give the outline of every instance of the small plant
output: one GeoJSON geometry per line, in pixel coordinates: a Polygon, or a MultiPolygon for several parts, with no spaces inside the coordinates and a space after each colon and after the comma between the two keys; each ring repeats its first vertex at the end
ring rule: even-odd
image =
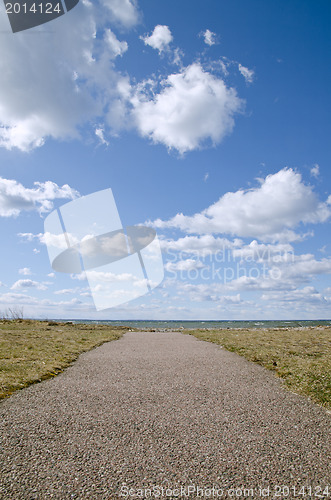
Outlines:
{"type": "Polygon", "coordinates": [[[23,320],[24,315],[23,311],[23,307],[12,307],[14,308],[9,308],[5,310],[0,312],[0,318],[2,321],[19,320],[23,320]]]}
{"type": "Polygon", "coordinates": [[[10,317],[13,320],[23,320],[24,315],[23,311],[24,311],[23,307],[13,307],[15,308],[10,308],[8,309],[10,317]]]}

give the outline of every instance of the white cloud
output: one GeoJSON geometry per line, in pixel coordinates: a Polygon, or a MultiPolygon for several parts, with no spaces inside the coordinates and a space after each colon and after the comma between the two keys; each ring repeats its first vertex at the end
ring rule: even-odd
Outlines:
{"type": "Polygon", "coordinates": [[[217,42],[217,35],[208,29],[202,33],[203,38],[204,36],[204,41],[207,45],[211,46],[216,44],[217,42]]]}
{"type": "Polygon", "coordinates": [[[112,16],[111,20],[119,23],[128,28],[133,27],[139,20],[139,16],[137,8],[137,4],[136,0],[102,0],[102,4],[110,10],[112,16]]]}
{"type": "Polygon", "coordinates": [[[180,252],[184,254],[194,254],[202,257],[211,255],[217,253],[224,252],[230,249],[242,246],[242,241],[238,239],[231,241],[225,238],[214,237],[213,235],[203,235],[201,236],[187,236],[174,240],[160,240],[160,243],[162,250],[172,254],[172,252],[180,252]]]}
{"type": "Polygon", "coordinates": [[[250,269],[243,267],[239,269],[234,267],[228,267],[218,263],[218,267],[214,268],[212,272],[209,268],[209,276],[215,275],[212,281],[205,280],[203,283],[189,282],[183,282],[182,280],[172,281],[178,291],[179,295],[194,301],[210,300],[215,301],[219,300],[223,296],[231,292],[235,293],[242,292],[290,291],[296,288],[294,284],[279,278],[272,278],[266,269],[265,273],[261,268],[259,272],[254,268],[254,276],[250,276],[250,269]]]}
{"type": "Polygon", "coordinates": [[[261,256],[256,254],[252,257],[257,259],[252,261],[250,255],[247,259],[239,262],[234,260],[231,254],[226,254],[223,259],[210,260],[198,259],[171,260],[166,265],[167,271],[171,273],[173,277],[166,283],[174,286],[184,295],[204,296],[219,297],[230,291],[232,292],[245,291],[249,292],[254,291],[292,291],[302,284],[309,283],[318,275],[331,274],[331,258],[318,261],[310,254],[296,255],[287,252],[273,255],[277,248],[273,248],[271,252],[270,261],[265,255],[261,256]],[[185,277],[183,271],[189,273],[188,278],[195,281],[202,279],[203,283],[182,282],[185,277]],[[192,276],[191,270],[196,271],[192,276]]]}
{"type": "Polygon", "coordinates": [[[221,296],[220,298],[220,302],[222,305],[225,304],[239,304],[241,301],[240,293],[236,295],[226,296],[221,296]]]}
{"type": "Polygon", "coordinates": [[[27,276],[32,274],[31,269],[26,267],[25,268],[19,269],[19,274],[27,276]]]}
{"type": "Polygon", "coordinates": [[[245,79],[247,83],[252,83],[254,79],[254,71],[249,69],[246,67],[240,64],[238,64],[238,68],[240,72],[245,79]]]}
{"type": "Polygon", "coordinates": [[[204,70],[199,63],[194,63],[175,74],[169,75],[165,81],[161,82],[161,89],[160,93],[150,95],[147,90],[147,86],[139,86],[131,100],[133,107],[133,116],[136,121],[136,125],[142,136],[148,137],[155,143],[162,143],[170,149],[174,148],[182,153],[199,148],[208,140],[215,144],[219,143],[225,136],[231,132],[234,126],[234,115],[242,110],[243,102],[237,95],[235,89],[227,87],[223,80],[204,70]]]}
{"type": "Polygon", "coordinates": [[[177,261],[173,260],[167,263],[165,267],[170,274],[171,279],[176,280],[178,286],[184,280],[188,279],[194,283],[188,283],[193,291],[197,285],[193,282],[199,281],[203,282],[202,286],[203,290],[208,289],[210,294],[220,296],[226,292],[272,290],[290,290],[294,288],[296,284],[311,281],[311,276],[303,275],[296,279],[286,275],[286,269],[281,265],[273,265],[273,261],[260,263],[250,260],[237,262],[231,253],[226,253],[213,260],[202,258],[200,260],[183,258],[177,261]]]}
{"type": "MultiPolygon", "coordinates": [[[[108,28],[110,22],[129,28],[138,23],[138,13],[135,3],[129,0],[96,0],[92,2],[84,0],[71,13],[54,22],[54,29],[41,27],[34,29],[33,37],[30,30],[3,39],[0,60],[0,146],[10,149],[17,148],[23,151],[28,151],[43,144],[48,137],[63,139],[80,137],[80,126],[102,116],[104,110],[120,95],[117,88],[122,76],[114,68],[114,58],[127,50],[127,45],[125,41],[120,42],[108,28]],[[97,31],[102,36],[96,36],[97,31]]],[[[9,29],[7,16],[0,16],[0,30],[5,31],[9,29]]]]}
{"type": "Polygon", "coordinates": [[[44,285],[46,284],[41,283],[28,279],[22,279],[17,281],[12,285],[11,289],[14,290],[33,288],[40,290],[47,290],[47,286],[44,285]]]}
{"type": "Polygon", "coordinates": [[[187,259],[183,260],[180,260],[176,262],[168,262],[165,266],[166,270],[169,271],[189,271],[201,268],[205,266],[199,260],[193,259],[187,259]]]}
{"type": "Polygon", "coordinates": [[[49,181],[43,183],[37,182],[34,183],[35,188],[26,188],[15,180],[11,180],[0,177],[0,216],[6,217],[17,216],[23,211],[37,210],[41,213],[50,211],[53,207],[53,200],[58,199],[74,199],[80,194],[68,185],[58,186],[56,183],[49,181]]]}
{"type": "Polygon", "coordinates": [[[75,288],[73,289],[64,289],[58,290],[53,293],[56,295],[68,295],[77,293],[81,290],[79,288],[75,288]]]}
{"type": "Polygon", "coordinates": [[[204,182],[206,182],[207,181],[209,177],[209,173],[206,173],[204,176],[204,182]]]}
{"type": "Polygon", "coordinates": [[[128,50],[128,45],[126,41],[119,41],[114,33],[109,29],[107,29],[105,33],[105,42],[107,43],[114,55],[114,57],[121,56],[128,50]]]}
{"type": "MultiPolygon", "coordinates": [[[[37,240],[42,244],[47,245],[45,246],[53,247],[57,249],[64,250],[68,248],[68,244],[62,233],[60,234],[54,234],[47,232],[41,233],[36,234],[30,233],[18,233],[18,236],[30,242],[37,240]]],[[[66,234],[72,246],[73,246],[79,243],[78,238],[72,234],[67,232],[66,234]]],[[[39,251],[38,251],[34,253],[39,253],[39,251]]]]}
{"type": "Polygon", "coordinates": [[[34,304],[38,305],[38,299],[34,297],[31,297],[25,294],[17,293],[8,293],[4,294],[0,294],[1,304],[6,305],[12,305],[16,307],[17,307],[18,304],[27,304],[25,303],[34,304]]]}
{"type": "Polygon", "coordinates": [[[292,255],[288,260],[284,260],[280,259],[279,263],[275,263],[280,270],[282,279],[289,280],[293,283],[295,281],[299,282],[302,281],[307,281],[309,277],[322,274],[331,274],[331,258],[324,258],[319,261],[315,259],[312,254],[302,254],[304,255],[296,256],[292,255]]]}
{"type": "MultiPolygon", "coordinates": [[[[138,282],[140,283],[141,280],[132,274],[128,273],[116,274],[109,272],[107,272],[92,270],[90,271],[89,272],[89,280],[98,281],[108,283],[122,283],[129,282],[129,283],[133,282],[137,283],[138,282]]],[[[143,280],[144,282],[145,284],[145,280],[143,280]]]]}
{"type": "Polygon", "coordinates": [[[72,274],[71,273],[70,278],[74,280],[85,281],[87,280],[86,273],[84,272],[82,272],[78,274],[72,274]]]}
{"type": "MultiPolygon", "coordinates": [[[[29,233],[18,233],[18,235],[21,239],[22,238],[27,240],[25,241],[32,242],[35,238],[40,240],[42,233],[37,234],[29,233]]],[[[39,253],[39,252],[40,251],[36,252],[39,253]]],[[[34,250],[36,250],[35,248],[34,250]]]]}
{"type": "Polygon", "coordinates": [[[168,26],[162,25],[157,25],[154,29],[152,34],[149,36],[141,37],[145,44],[159,51],[160,54],[167,49],[169,45],[173,39],[171,32],[168,26]]]}
{"type": "Polygon", "coordinates": [[[95,134],[99,139],[101,144],[103,144],[107,146],[109,145],[109,142],[105,139],[104,134],[104,129],[102,128],[96,128],[95,130],[95,134]]]}
{"type": "Polygon", "coordinates": [[[260,186],[250,189],[226,193],[215,203],[203,211],[192,216],[186,216],[182,214],[178,214],[169,221],[155,220],[154,226],[160,228],[173,227],[189,233],[203,234],[218,233],[235,235],[241,237],[252,237],[264,240],[275,241],[293,241],[299,238],[292,230],[301,223],[321,223],[330,219],[331,211],[328,198],[327,202],[321,202],[311,186],[304,183],[300,174],[289,168],[285,168],[275,174],[269,175],[264,179],[259,179],[260,186]]]}
{"type": "Polygon", "coordinates": [[[319,176],[320,172],[320,168],[318,164],[314,164],[312,168],[310,170],[311,175],[316,178],[319,176]]]}
{"type": "MultiPolygon", "coordinates": [[[[182,53],[179,48],[172,51],[173,62],[181,67],[180,73],[169,75],[161,84],[160,93],[149,95],[144,84],[132,84],[128,75],[122,74],[116,67],[116,59],[129,50],[126,40],[119,40],[113,30],[113,25],[128,29],[133,27],[140,21],[136,2],[132,0],[82,0],[78,9],[56,21],[56,29],[52,30],[41,27],[33,29],[35,36],[31,36],[31,32],[22,32],[3,42],[0,58],[0,147],[28,151],[43,145],[48,138],[59,140],[75,139],[92,134],[103,144],[108,144],[108,136],[117,136],[121,130],[136,128],[141,135],[183,153],[203,146],[207,141],[217,145],[234,127],[234,114],[241,110],[243,103],[232,88],[228,88],[222,79],[203,69],[199,62],[182,69],[182,53]],[[100,122],[104,125],[95,127],[100,122]]],[[[161,53],[167,50],[173,37],[167,26],[157,25],[150,36],[144,37],[144,43],[153,47],[161,53]]],[[[8,29],[8,20],[5,15],[0,18],[0,31],[8,29]]]]}
{"type": "Polygon", "coordinates": [[[217,283],[213,283],[193,284],[185,282],[178,282],[177,285],[178,292],[180,297],[184,297],[194,302],[203,302],[205,301],[216,302],[223,305],[228,304],[237,304],[241,302],[241,298],[239,293],[235,295],[225,295],[223,291],[227,288],[221,284],[217,283]]]}
{"type": "Polygon", "coordinates": [[[177,47],[173,52],[173,64],[180,66],[182,66],[182,59],[184,55],[184,53],[181,49],[177,47]]]}
{"type": "Polygon", "coordinates": [[[274,301],[278,303],[289,303],[296,302],[314,304],[314,303],[321,304],[319,303],[325,304],[329,301],[312,286],[308,286],[301,289],[297,289],[292,291],[286,292],[281,292],[267,293],[262,295],[261,299],[267,301],[274,301]]]}
{"type": "Polygon", "coordinates": [[[255,239],[247,245],[243,246],[240,248],[234,248],[232,252],[234,258],[238,258],[242,260],[249,261],[254,261],[258,262],[271,261],[279,262],[283,257],[288,255],[292,256],[294,252],[293,246],[287,243],[271,244],[264,244],[258,243],[255,239]]]}
{"type": "Polygon", "coordinates": [[[49,273],[47,276],[51,278],[55,278],[55,273],[49,273]]]}
{"type": "Polygon", "coordinates": [[[72,311],[70,316],[72,319],[72,312],[79,310],[85,314],[88,312],[93,311],[91,304],[83,303],[78,299],[74,298],[69,301],[65,301],[55,302],[48,299],[40,299],[24,293],[8,293],[0,295],[1,304],[17,307],[18,305],[23,305],[29,308],[27,314],[31,317],[40,317],[41,312],[48,314],[55,312],[57,317],[63,317],[63,311],[66,310],[72,311]]]}

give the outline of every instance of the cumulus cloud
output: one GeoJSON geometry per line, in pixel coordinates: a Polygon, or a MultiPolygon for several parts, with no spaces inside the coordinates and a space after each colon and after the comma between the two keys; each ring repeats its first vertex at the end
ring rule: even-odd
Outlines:
{"type": "Polygon", "coordinates": [[[32,274],[31,269],[26,267],[18,270],[19,274],[27,276],[32,274]]]}
{"type": "Polygon", "coordinates": [[[40,299],[29,295],[25,293],[7,293],[0,295],[1,303],[5,305],[17,307],[18,304],[28,307],[28,315],[38,317],[42,311],[48,313],[50,310],[54,312],[59,316],[63,310],[67,310],[71,311],[70,317],[72,317],[72,311],[82,310],[85,315],[86,311],[93,310],[91,304],[84,303],[75,297],[69,301],[65,301],[55,302],[48,299],[40,299]]]}
{"type": "Polygon", "coordinates": [[[193,150],[200,147],[208,140],[215,144],[219,143],[234,128],[234,115],[242,110],[243,102],[237,95],[235,90],[226,86],[225,81],[204,70],[200,63],[194,63],[179,72],[168,76],[161,84],[160,92],[152,95],[148,92],[147,85],[138,87],[131,101],[133,106],[133,115],[136,121],[136,125],[142,136],[148,137],[155,143],[162,143],[170,149],[175,149],[182,153],[193,150]]]}
{"type": "Polygon", "coordinates": [[[280,276],[285,280],[291,280],[292,284],[295,281],[299,282],[302,281],[308,281],[309,277],[312,277],[316,275],[327,274],[331,274],[331,258],[324,258],[320,260],[316,260],[312,254],[305,254],[297,256],[292,255],[288,260],[283,261],[280,259],[277,266],[280,271],[280,276]]]}
{"type": "MultiPolygon", "coordinates": [[[[42,233],[40,233],[37,235],[36,235],[32,233],[18,233],[18,236],[21,238],[25,239],[26,241],[31,242],[36,238],[38,238],[42,236],[42,233]]],[[[39,252],[40,251],[36,252],[39,253],[39,252]]]]}
{"type": "Polygon", "coordinates": [[[139,14],[137,8],[137,4],[136,0],[102,0],[101,3],[103,5],[110,11],[111,16],[111,21],[121,24],[127,28],[133,27],[139,20],[139,14]]]}
{"type": "MultiPolygon", "coordinates": [[[[191,236],[175,240],[162,240],[163,250],[167,250],[167,262],[165,268],[175,279],[186,279],[185,273],[194,272],[195,279],[200,279],[206,283],[197,285],[187,284],[185,291],[195,292],[198,290],[220,296],[226,292],[253,291],[292,290],[305,283],[310,283],[316,276],[331,274],[331,258],[324,258],[318,261],[313,254],[296,255],[292,246],[287,243],[270,244],[258,243],[255,239],[249,244],[245,244],[240,240],[236,240],[236,243],[206,235],[200,238],[191,236]]],[[[173,282],[182,290],[180,282],[173,282]]]]}
{"type": "Polygon", "coordinates": [[[290,168],[285,168],[274,174],[269,175],[264,179],[259,179],[259,186],[255,188],[226,193],[215,203],[203,211],[192,216],[178,214],[169,221],[155,220],[154,226],[160,228],[174,227],[188,233],[205,234],[220,233],[234,235],[240,237],[252,237],[264,240],[277,241],[293,241],[298,239],[298,235],[292,230],[301,223],[321,223],[327,221],[331,216],[330,196],[326,202],[320,201],[312,186],[305,184],[302,179],[301,175],[290,168]]]}
{"type": "Polygon", "coordinates": [[[213,235],[203,235],[201,236],[187,236],[174,240],[161,240],[160,244],[163,251],[171,252],[179,252],[185,254],[195,254],[204,257],[227,250],[242,246],[243,242],[237,238],[232,241],[225,238],[214,237],[213,235]]]}
{"type": "Polygon", "coordinates": [[[202,33],[202,34],[205,43],[209,46],[215,45],[217,42],[217,35],[208,29],[202,33]]]}
{"type": "Polygon", "coordinates": [[[284,259],[294,254],[293,246],[288,243],[269,244],[259,243],[256,240],[252,240],[248,245],[244,245],[240,248],[235,248],[231,251],[234,257],[246,262],[251,261],[255,261],[259,263],[266,261],[280,262],[281,259],[284,259]]]}
{"type": "Polygon", "coordinates": [[[0,176],[0,216],[6,217],[17,216],[23,211],[27,211],[36,210],[42,213],[52,210],[54,199],[74,199],[80,194],[68,185],[59,186],[55,183],[50,181],[43,182],[34,182],[34,188],[26,188],[15,180],[5,179],[0,176]]]}
{"type": "Polygon", "coordinates": [[[273,301],[279,304],[284,303],[295,303],[299,302],[305,304],[326,304],[330,301],[326,298],[313,287],[312,286],[308,286],[301,289],[297,289],[292,291],[286,292],[281,292],[267,293],[262,295],[261,299],[267,301],[273,301]]]}
{"type": "Polygon", "coordinates": [[[89,280],[98,281],[108,283],[123,283],[127,282],[129,283],[133,282],[134,285],[138,284],[142,285],[146,285],[146,279],[141,280],[134,275],[130,273],[115,274],[110,272],[106,272],[93,270],[88,273],[89,280]]]}
{"type": "MultiPolygon", "coordinates": [[[[66,250],[68,247],[67,241],[63,234],[54,234],[47,232],[41,233],[36,234],[30,233],[18,233],[19,237],[26,240],[26,241],[31,242],[37,239],[41,244],[61,250],[66,250]]],[[[67,237],[69,240],[72,246],[77,245],[80,241],[74,235],[70,233],[66,233],[67,237]]],[[[34,249],[35,254],[40,252],[35,252],[36,249],[34,249]]]]}
{"type": "Polygon", "coordinates": [[[247,83],[252,83],[254,79],[254,71],[249,69],[246,67],[240,64],[238,66],[239,71],[245,79],[247,83]]]}
{"type": "Polygon", "coordinates": [[[73,289],[64,289],[58,290],[53,293],[56,295],[68,295],[77,293],[81,290],[79,288],[75,288],[73,289]]]}
{"type": "Polygon", "coordinates": [[[121,56],[128,50],[128,45],[126,41],[119,41],[114,33],[109,29],[107,29],[105,33],[105,40],[108,45],[113,53],[114,57],[121,56]]]}
{"type": "MultiPolygon", "coordinates": [[[[202,147],[205,143],[218,144],[234,127],[234,115],[243,108],[243,101],[239,99],[234,89],[227,86],[224,81],[203,68],[198,61],[183,69],[181,52],[178,48],[171,52],[175,64],[179,65],[180,71],[176,74],[170,74],[160,83],[159,92],[153,92],[159,83],[154,80],[152,92],[148,91],[146,83],[132,83],[128,75],[123,74],[116,68],[116,59],[124,55],[128,49],[127,40],[120,40],[113,30],[118,26],[122,29],[132,29],[140,20],[135,0],[81,0],[79,7],[60,19],[53,22],[53,29],[49,30],[42,26],[34,29],[35,37],[29,31],[18,33],[9,39],[4,39],[0,56],[0,147],[29,151],[43,145],[48,138],[59,140],[82,138],[83,134],[92,134],[103,144],[108,145],[108,136],[117,136],[121,130],[135,128],[140,135],[183,153],[202,147]],[[101,120],[102,126],[96,126],[101,120]]],[[[144,43],[163,53],[168,50],[173,38],[169,26],[157,25],[151,35],[143,37],[144,43]]],[[[215,43],[215,36],[207,29],[204,36],[207,43],[215,43]]],[[[3,15],[0,20],[0,30],[8,30],[8,19],[3,15]]]]}
{"type": "Polygon", "coordinates": [[[95,134],[99,139],[101,144],[103,144],[107,146],[109,145],[109,142],[105,139],[104,134],[104,129],[102,128],[96,128],[95,130],[95,134]]]}
{"type": "MultiPolygon", "coordinates": [[[[97,0],[93,3],[87,0],[83,0],[78,7],[59,20],[53,21],[52,30],[42,27],[34,29],[34,37],[29,31],[18,33],[13,37],[5,37],[2,42],[2,48],[0,56],[0,71],[2,76],[0,82],[0,145],[8,149],[17,148],[24,151],[41,146],[48,136],[56,139],[75,138],[80,136],[79,127],[103,114],[104,110],[118,95],[118,84],[122,77],[114,67],[115,56],[121,56],[127,49],[127,42],[118,40],[112,31],[104,26],[114,23],[129,29],[138,22],[138,14],[135,2],[128,0],[97,0]],[[103,37],[96,36],[97,30],[103,37]]],[[[0,29],[4,31],[8,28],[8,20],[5,15],[0,17],[0,29]]]]}
{"type": "Polygon", "coordinates": [[[194,259],[187,259],[183,260],[179,260],[178,262],[168,262],[165,266],[166,270],[171,272],[174,271],[178,271],[185,272],[204,267],[203,263],[198,260],[194,259]]]}
{"type": "Polygon", "coordinates": [[[311,175],[316,178],[319,176],[320,172],[320,168],[318,164],[314,164],[312,168],[310,170],[311,175]]]}
{"type": "Polygon", "coordinates": [[[194,302],[201,302],[205,301],[216,302],[223,305],[228,304],[237,304],[241,302],[241,298],[239,293],[235,295],[225,295],[224,292],[225,288],[223,284],[217,283],[206,283],[194,284],[186,282],[177,282],[177,288],[179,296],[183,296],[194,302]]]}
{"type": "MultiPolygon", "coordinates": [[[[176,282],[177,289],[185,292],[183,294],[203,292],[215,296],[220,296],[226,292],[251,291],[291,291],[297,289],[298,286],[309,283],[318,275],[331,274],[331,259],[316,260],[313,255],[309,254],[297,255],[285,253],[279,255],[279,259],[271,257],[269,260],[264,257],[262,265],[257,265],[262,262],[257,258],[255,262],[249,260],[244,262],[236,263],[230,258],[221,262],[217,261],[212,264],[209,262],[199,262],[200,266],[192,267],[192,269],[202,269],[201,274],[198,273],[194,276],[200,276],[205,282],[201,284],[176,282]],[[208,277],[211,278],[213,276],[213,282],[206,282],[208,277]]],[[[185,261],[171,262],[167,268],[168,271],[172,273],[175,278],[179,277],[174,273],[183,270],[177,265],[181,262],[185,263],[185,261]]],[[[190,263],[191,259],[187,259],[190,263]]]]}
{"type": "Polygon", "coordinates": [[[47,286],[45,286],[45,284],[35,281],[28,279],[22,279],[17,281],[12,285],[11,289],[13,290],[17,290],[33,288],[40,290],[47,290],[47,286]]]}
{"type": "Polygon", "coordinates": [[[162,25],[157,25],[154,29],[152,34],[149,36],[141,37],[145,44],[159,51],[160,54],[167,49],[169,45],[172,41],[173,37],[170,30],[168,26],[162,25]]]}

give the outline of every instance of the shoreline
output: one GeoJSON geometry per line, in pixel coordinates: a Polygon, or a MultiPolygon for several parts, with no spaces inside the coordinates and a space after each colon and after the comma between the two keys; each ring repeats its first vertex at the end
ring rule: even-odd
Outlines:
{"type": "MultiPolygon", "coordinates": [[[[54,318],[50,319],[30,318],[23,319],[26,321],[33,321],[63,323],[77,325],[81,324],[86,325],[105,325],[115,327],[125,327],[136,328],[140,330],[151,328],[158,330],[162,330],[176,331],[184,329],[247,329],[294,328],[321,327],[331,327],[331,319],[289,320],[144,320],[140,319],[128,320],[115,319],[111,320],[77,319],[73,318],[67,319],[62,318],[58,319],[54,318]]],[[[12,319],[1,319],[5,321],[12,319]]]]}

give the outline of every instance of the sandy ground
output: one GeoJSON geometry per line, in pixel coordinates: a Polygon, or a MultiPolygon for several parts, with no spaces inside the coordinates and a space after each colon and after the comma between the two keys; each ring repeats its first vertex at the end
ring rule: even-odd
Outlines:
{"type": "Polygon", "coordinates": [[[77,362],[57,377],[20,391],[0,404],[1,424],[1,459],[0,498],[8,500],[31,499],[74,499],[167,498],[326,498],[331,497],[330,444],[331,415],[303,397],[290,393],[272,373],[218,346],[178,333],[131,333],[117,341],[111,342],[80,356],[77,362]]]}

